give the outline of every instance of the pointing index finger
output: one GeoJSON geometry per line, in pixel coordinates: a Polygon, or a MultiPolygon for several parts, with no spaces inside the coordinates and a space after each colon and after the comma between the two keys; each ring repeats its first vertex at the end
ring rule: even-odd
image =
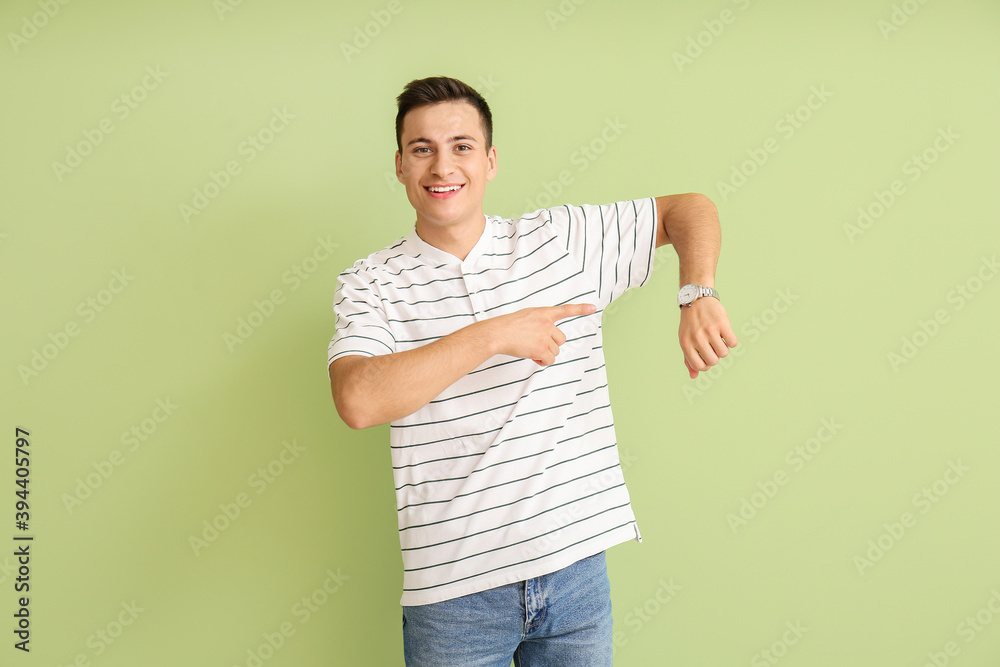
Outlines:
{"type": "Polygon", "coordinates": [[[597,312],[595,304],[580,303],[575,304],[566,304],[552,307],[553,322],[571,317],[587,315],[597,312]]]}

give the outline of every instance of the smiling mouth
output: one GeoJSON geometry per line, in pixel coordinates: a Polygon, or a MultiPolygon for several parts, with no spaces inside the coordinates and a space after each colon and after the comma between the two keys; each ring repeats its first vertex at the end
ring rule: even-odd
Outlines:
{"type": "Polygon", "coordinates": [[[444,199],[453,196],[463,188],[465,184],[453,184],[455,185],[429,186],[424,186],[424,189],[433,197],[439,199],[444,199]]]}

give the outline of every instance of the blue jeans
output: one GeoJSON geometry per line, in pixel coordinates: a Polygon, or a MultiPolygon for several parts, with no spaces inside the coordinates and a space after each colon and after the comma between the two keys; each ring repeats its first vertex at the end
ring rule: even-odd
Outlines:
{"type": "Polygon", "coordinates": [[[509,667],[512,659],[517,667],[610,667],[612,663],[612,623],[610,590],[604,551],[548,575],[429,605],[403,607],[404,654],[407,667],[509,667]]]}

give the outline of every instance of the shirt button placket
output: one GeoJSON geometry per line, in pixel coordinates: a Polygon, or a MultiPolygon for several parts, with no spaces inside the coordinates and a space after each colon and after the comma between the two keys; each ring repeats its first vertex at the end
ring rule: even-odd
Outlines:
{"type": "Polygon", "coordinates": [[[468,294],[473,307],[473,311],[476,319],[480,320],[484,318],[483,307],[484,309],[483,301],[476,291],[478,286],[478,282],[475,276],[465,273],[463,275],[468,294]]]}

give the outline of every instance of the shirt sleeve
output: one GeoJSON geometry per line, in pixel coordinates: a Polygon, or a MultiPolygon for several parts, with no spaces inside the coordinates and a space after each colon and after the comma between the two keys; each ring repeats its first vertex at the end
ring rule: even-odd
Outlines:
{"type": "Polygon", "coordinates": [[[328,365],[341,356],[353,355],[372,356],[396,352],[396,343],[393,335],[377,289],[377,280],[358,263],[338,276],[333,308],[335,315],[335,332],[328,347],[328,365]]]}
{"type": "Polygon", "coordinates": [[[558,234],[565,239],[567,252],[576,259],[584,272],[596,282],[600,308],[606,306],[629,289],[644,285],[649,281],[653,269],[656,246],[656,210],[655,199],[647,198],[600,205],[567,205],[550,209],[551,221],[558,234]]]}

